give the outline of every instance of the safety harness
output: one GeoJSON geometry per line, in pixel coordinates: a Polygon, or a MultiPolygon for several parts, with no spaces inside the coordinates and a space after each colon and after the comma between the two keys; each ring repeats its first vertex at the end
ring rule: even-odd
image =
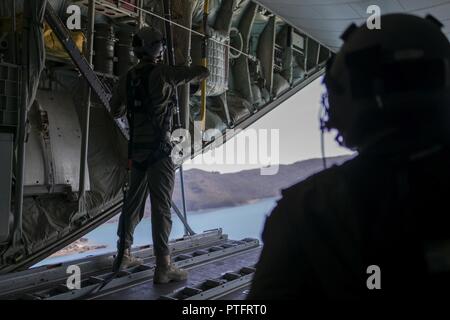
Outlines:
{"type": "Polygon", "coordinates": [[[159,119],[155,112],[155,108],[152,104],[151,98],[148,93],[149,83],[149,76],[156,66],[152,64],[148,64],[138,69],[133,68],[127,75],[127,116],[129,121],[130,131],[130,139],[128,151],[130,163],[133,158],[134,152],[141,149],[149,150],[146,161],[133,161],[132,165],[138,169],[145,170],[148,166],[171,154],[172,146],[170,142],[170,136],[172,128],[172,124],[174,113],[174,105],[171,100],[166,107],[162,119],[162,123],[159,123],[159,119]],[[150,120],[155,137],[154,141],[150,143],[137,143],[134,139],[134,131],[136,123],[136,115],[140,115],[150,120]]]}

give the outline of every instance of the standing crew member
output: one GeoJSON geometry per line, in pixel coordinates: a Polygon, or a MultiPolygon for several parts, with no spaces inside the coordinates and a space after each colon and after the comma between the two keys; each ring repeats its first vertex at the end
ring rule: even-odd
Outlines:
{"type": "Polygon", "coordinates": [[[174,104],[172,102],[175,87],[194,81],[200,81],[208,77],[209,73],[207,68],[200,66],[187,67],[183,66],[170,66],[162,63],[166,48],[164,39],[159,31],[145,26],[134,36],[133,43],[134,51],[140,62],[121,78],[112,98],[111,103],[111,113],[116,118],[127,115],[130,127],[129,157],[132,162],[130,183],[124,203],[118,229],[118,251],[123,250],[123,257],[119,258],[119,254],[115,261],[115,269],[121,269],[142,264],[142,260],[131,255],[130,249],[133,242],[133,235],[135,228],[144,215],[145,204],[148,193],[150,192],[152,233],[156,266],[154,278],[154,283],[166,283],[170,281],[180,281],[187,278],[187,272],[171,265],[168,241],[172,225],[171,214],[171,201],[175,177],[175,168],[170,155],[172,148],[170,138],[172,126],[174,104]]]}

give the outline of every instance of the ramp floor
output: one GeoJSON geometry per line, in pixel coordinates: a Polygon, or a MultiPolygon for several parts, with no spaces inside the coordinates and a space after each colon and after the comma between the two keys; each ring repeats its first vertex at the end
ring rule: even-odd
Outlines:
{"type": "MultiPolygon", "coordinates": [[[[191,268],[186,268],[189,272],[189,277],[186,281],[177,283],[161,284],[157,285],[153,284],[152,279],[145,282],[128,288],[122,288],[115,292],[96,297],[96,299],[125,300],[153,300],[158,299],[162,296],[170,294],[185,287],[193,287],[201,283],[207,279],[219,278],[223,274],[237,270],[242,267],[255,265],[261,252],[261,248],[256,248],[248,251],[195,266],[191,268]]],[[[218,299],[245,299],[249,284],[241,288],[233,289],[225,295],[218,299]]]]}
{"type": "Polygon", "coordinates": [[[261,251],[261,246],[258,239],[247,238],[240,240],[229,240],[227,235],[223,234],[221,228],[202,233],[173,240],[170,245],[173,263],[177,266],[189,271],[189,279],[183,282],[160,285],[153,285],[155,259],[152,246],[146,246],[134,249],[134,254],[144,260],[145,264],[124,270],[117,274],[111,272],[112,263],[115,252],[98,256],[88,257],[73,261],[69,261],[55,265],[49,265],[14,273],[7,274],[0,276],[0,299],[64,300],[77,299],[143,300],[164,299],[174,300],[229,299],[243,299],[250,284],[255,270],[255,266],[261,251]],[[70,271],[75,267],[80,273],[79,287],[73,288],[69,285],[70,271]]]}

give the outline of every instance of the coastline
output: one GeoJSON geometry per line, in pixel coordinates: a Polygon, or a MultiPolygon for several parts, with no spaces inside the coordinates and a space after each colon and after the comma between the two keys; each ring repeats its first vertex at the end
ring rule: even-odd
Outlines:
{"type": "Polygon", "coordinates": [[[64,248],[55,253],[48,258],[62,257],[79,253],[84,253],[90,251],[107,248],[107,245],[94,245],[89,243],[89,239],[83,237],[64,248]]]}
{"type": "MultiPolygon", "coordinates": [[[[95,252],[96,250],[109,248],[107,244],[97,244],[99,239],[92,241],[89,238],[89,236],[85,236],[66,247],[57,252],[48,258],[59,258],[89,252],[95,252]]],[[[250,199],[245,203],[239,204],[232,206],[225,206],[217,208],[210,208],[199,210],[189,212],[189,214],[196,215],[204,215],[208,213],[214,214],[214,212],[219,212],[228,209],[235,210],[239,208],[243,209],[247,206],[252,206],[259,203],[266,201],[273,201],[277,197],[268,197],[270,198],[254,199],[250,199]]],[[[109,225],[117,223],[119,215],[118,215],[104,224],[109,225]]],[[[150,208],[147,208],[144,218],[148,218],[150,215],[150,208]]]]}

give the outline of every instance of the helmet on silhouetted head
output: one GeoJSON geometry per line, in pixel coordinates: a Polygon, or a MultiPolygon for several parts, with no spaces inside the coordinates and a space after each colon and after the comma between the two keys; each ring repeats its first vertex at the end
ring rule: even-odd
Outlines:
{"type": "Polygon", "coordinates": [[[448,119],[450,74],[450,44],[442,30],[442,24],[430,15],[424,18],[406,14],[389,14],[380,17],[381,29],[369,29],[365,24],[359,27],[353,24],[345,31],[341,38],[344,42],[339,52],[328,61],[324,81],[327,91],[324,101],[325,114],[321,121],[324,129],[337,129],[340,143],[350,148],[359,147],[370,137],[386,129],[433,131],[426,128],[433,126],[450,127],[448,119]]]}

